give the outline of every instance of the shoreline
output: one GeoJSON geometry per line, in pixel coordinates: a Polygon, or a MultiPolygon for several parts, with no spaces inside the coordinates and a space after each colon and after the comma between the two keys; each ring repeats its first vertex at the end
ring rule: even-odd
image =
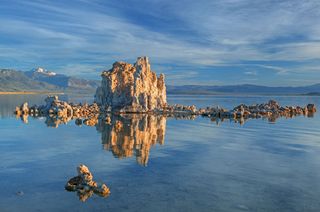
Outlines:
{"type": "Polygon", "coordinates": [[[46,94],[50,95],[55,94],[62,95],[66,93],[61,92],[57,92],[41,91],[0,91],[0,95],[29,95],[46,94]]]}

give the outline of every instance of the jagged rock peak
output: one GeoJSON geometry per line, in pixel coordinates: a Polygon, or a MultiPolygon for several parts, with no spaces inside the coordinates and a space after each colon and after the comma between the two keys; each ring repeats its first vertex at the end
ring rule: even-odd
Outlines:
{"type": "Polygon", "coordinates": [[[146,112],[161,109],[167,105],[166,96],[165,76],[162,73],[158,78],[155,72],[151,71],[150,65],[148,57],[139,57],[134,65],[124,62],[115,62],[110,70],[102,72],[102,79],[101,86],[96,90],[95,101],[100,105],[109,106],[114,110],[118,110],[121,112],[146,112]]]}

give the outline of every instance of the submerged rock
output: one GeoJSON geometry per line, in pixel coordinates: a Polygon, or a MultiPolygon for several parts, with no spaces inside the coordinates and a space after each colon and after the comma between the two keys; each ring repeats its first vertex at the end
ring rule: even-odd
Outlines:
{"type": "Polygon", "coordinates": [[[157,77],[156,73],[151,71],[149,61],[147,57],[139,57],[134,65],[123,62],[115,62],[111,70],[102,72],[102,81],[101,85],[97,90],[95,96],[95,102],[106,107],[110,107],[115,110],[125,113],[126,112],[146,112],[153,111],[157,109],[161,109],[167,105],[166,94],[166,88],[163,74],[157,77]]]}
{"type": "Polygon", "coordinates": [[[93,181],[93,176],[91,172],[89,171],[88,167],[82,164],[80,164],[77,168],[78,176],[76,176],[70,179],[65,186],[65,189],[68,191],[77,192],[80,201],[85,201],[95,193],[96,194],[103,197],[107,197],[110,193],[110,191],[108,187],[104,184],[98,184],[97,182],[93,181]]]}
{"type": "Polygon", "coordinates": [[[79,126],[81,126],[83,122],[82,123],[82,119],[78,118],[75,120],[75,124],[79,126]]]}
{"type": "Polygon", "coordinates": [[[24,192],[23,191],[20,191],[16,192],[16,195],[19,196],[23,196],[24,194],[24,192]]]}

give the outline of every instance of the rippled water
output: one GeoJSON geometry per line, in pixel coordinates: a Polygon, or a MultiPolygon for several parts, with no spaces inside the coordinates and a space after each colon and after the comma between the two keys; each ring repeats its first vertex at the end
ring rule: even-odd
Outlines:
{"type": "MultiPolygon", "coordinates": [[[[0,191],[0,211],[320,211],[320,203],[318,199],[320,195],[320,123],[319,112],[311,118],[301,116],[290,119],[282,118],[271,124],[266,120],[249,120],[243,125],[228,121],[216,123],[207,118],[198,117],[194,120],[178,120],[171,118],[143,116],[132,118],[113,118],[113,124],[107,125],[103,123],[93,127],[75,125],[74,121],[59,125],[58,128],[47,127],[48,120],[28,118],[28,125],[19,120],[11,112],[17,104],[27,101],[33,104],[41,104],[44,96],[0,96],[0,180],[2,187],[0,191]],[[76,175],[76,166],[81,162],[90,167],[95,179],[106,183],[112,192],[108,198],[93,196],[84,202],[79,201],[77,194],[65,191],[64,186],[68,179],[76,175]],[[121,123],[122,127],[116,127],[115,122],[121,123]]],[[[199,96],[169,96],[169,103],[195,104],[200,107],[211,105],[218,105],[229,108],[242,103],[249,104],[267,102],[270,98],[278,100],[282,105],[304,105],[308,103],[320,104],[320,97],[271,97],[199,96]]],[[[65,96],[61,98],[77,101],[81,100],[65,96]]]]}

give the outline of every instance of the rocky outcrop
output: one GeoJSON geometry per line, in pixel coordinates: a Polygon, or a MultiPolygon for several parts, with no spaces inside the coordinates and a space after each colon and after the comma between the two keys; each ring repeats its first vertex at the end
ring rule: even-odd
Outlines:
{"type": "Polygon", "coordinates": [[[204,109],[199,109],[199,114],[203,116],[211,117],[211,121],[222,121],[225,119],[230,119],[243,124],[246,120],[250,119],[267,118],[269,122],[274,122],[281,117],[292,118],[296,116],[302,115],[310,117],[314,117],[313,116],[316,111],[316,108],[314,104],[309,104],[305,107],[297,106],[282,106],[274,100],[270,100],[266,103],[250,105],[241,104],[235,107],[231,111],[220,107],[208,107],[204,109]]]}
{"type": "Polygon", "coordinates": [[[158,78],[155,72],[151,71],[149,61],[147,57],[139,57],[134,65],[123,62],[114,62],[112,69],[102,72],[102,81],[101,85],[97,90],[95,96],[95,102],[107,108],[122,112],[146,112],[163,109],[167,105],[166,94],[166,88],[164,80],[164,76],[162,73],[158,78]]]}
{"type": "Polygon", "coordinates": [[[79,200],[84,202],[85,201],[95,193],[96,194],[103,197],[107,197],[110,193],[110,191],[108,187],[104,184],[98,184],[97,182],[93,181],[93,176],[91,172],[89,171],[88,167],[82,164],[80,164],[77,168],[78,176],[74,177],[69,180],[65,186],[66,191],[71,191],[75,192],[76,191],[79,197],[79,200]]]}
{"type": "Polygon", "coordinates": [[[316,111],[316,107],[315,104],[308,104],[307,107],[308,112],[313,113],[317,112],[316,111]]]}
{"type": "Polygon", "coordinates": [[[60,117],[72,117],[73,115],[73,109],[71,105],[66,102],[58,100],[58,96],[49,96],[45,99],[46,105],[42,108],[40,108],[40,111],[43,111],[43,113],[47,113],[56,115],[60,117]]]}
{"type": "Polygon", "coordinates": [[[15,110],[15,113],[18,115],[27,115],[29,114],[29,110],[28,103],[27,102],[23,103],[20,107],[17,106],[15,110]]]}

